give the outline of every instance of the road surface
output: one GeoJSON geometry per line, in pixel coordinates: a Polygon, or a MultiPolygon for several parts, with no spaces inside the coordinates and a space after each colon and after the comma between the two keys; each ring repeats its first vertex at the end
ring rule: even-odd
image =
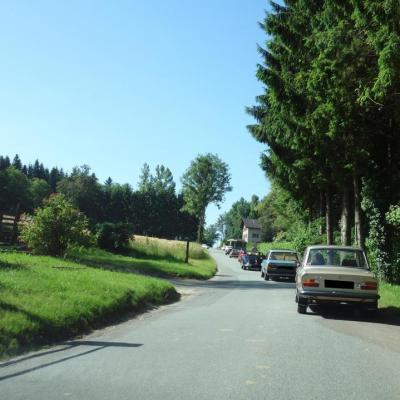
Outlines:
{"type": "Polygon", "coordinates": [[[337,400],[400,399],[400,324],[398,320],[363,321],[351,313],[323,316],[309,312],[306,316],[297,314],[292,283],[263,281],[259,272],[242,271],[236,260],[230,260],[222,252],[211,250],[219,265],[218,275],[210,281],[201,283],[193,281],[181,282],[178,287],[184,294],[181,301],[147,313],[121,324],[94,332],[89,336],[4,362],[0,366],[0,399],[43,400],[51,399],[108,400],[147,400],[230,399],[337,400]]]}

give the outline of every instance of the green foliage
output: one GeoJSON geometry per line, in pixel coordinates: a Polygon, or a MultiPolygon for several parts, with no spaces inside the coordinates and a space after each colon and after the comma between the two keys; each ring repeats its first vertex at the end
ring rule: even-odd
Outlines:
{"type": "Polygon", "coordinates": [[[12,213],[16,212],[18,208],[21,210],[26,210],[30,208],[29,193],[30,183],[28,178],[18,169],[14,166],[12,166],[0,171],[0,211],[12,213]]]}
{"type": "MultiPolygon", "coordinates": [[[[257,120],[249,129],[253,137],[269,146],[262,158],[262,167],[275,184],[286,191],[301,210],[300,219],[306,223],[321,217],[324,211],[326,218],[327,239],[329,243],[341,217],[345,226],[354,226],[355,243],[363,245],[363,228],[368,229],[367,245],[374,267],[381,278],[392,282],[399,279],[395,266],[399,257],[398,235],[394,211],[389,210],[390,205],[397,204],[400,197],[400,88],[400,33],[398,26],[400,11],[397,0],[327,1],[295,0],[279,5],[272,2],[272,12],[267,14],[261,26],[268,38],[267,48],[260,48],[262,62],[257,69],[257,77],[265,87],[264,93],[256,98],[257,104],[247,110],[257,120]],[[366,187],[362,194],[366,221],[362,221],[359,181],[368,186],[373,181],[373,189],[366,187]],[[350,215],[354,216],[353,224],[349,221],[350,215]]],[[[276,223],[275,204],[266,202],[262,213],[266,221],[276,223]]],[[[343,229],[342,242],[348,242],[348,229],[343,229]]],[[[270,238],[273,232],[265,232],[270,238]]]]}
{"type": "MultiPolygon", "coordinates": [[[[99,268],[91,268],[83,264],[46,256],[33,256],[15,253],[0,253],[0,302],[2,306],[0,310],[0,356],[17,354],[32,347],[66,339],[105,325],[131,311],[139,311],[149,304],[159,305],[177,298],[178,294],[169,282],[134,274],[120,273],[116,271],[109,271],[99,268]]],[[[111,258],[108,262],[113,263],[111,258]]]]}
{"type": "Polygon", "coordinates": [[[182,178],[182,190],[185,202],[183,209],[193,215],[198,216],[199,220],[197,238],[198,242],[202,242],[205,219],[205,214],[207,206],[212,203],[219,206],[224,199],[225,193],[232,190],[230,183],[231,178],[227,164],[225,163],[215,154],[198,155],[191,163],[189,168],[187,169],[182,178]]]}
{"type": "Polygon", "coordinates": [[[393,307],[399,309],[400,309],[400,286],[398,285],[394,285],[385,283],[381,283],[379,286],[379,293],[381,297],[379,301],[379,304],[380,308],[386,308],[393,307]]]}
{"type": "Polygon", "coordinates": [[[135,233],[167,238],[184,238],[195,239],[198,222],[198,217],[182,210],[184,203],[183,194],[175,194],[175,184],[171,171],[163,165],[157,165],[153,176],[149,167],[145,164],[139,185],[139,190],[135,191],[129,184],[122,184],[114,183],[110,177],[102,186],[87,165],[74,168],[70,175],[65,173],[62,169],[54,168],[50,170],[37,160],[32,164],[24,165],[16,155],[12,164],[9,157],[0,156],[0,213],[15,214],[32,213],[35,208],[42,205],[42,201],[52,193],[59,192],[63,193],[75,207],[79,209],[89,218],[90,225],[93,229],[96,224],[105,222],[118,223],[131,223],[135,233]]]}
{"type": "Polygon", "coordinates": [[[400,228],[400,205],[392,205],[389,210],[386,214],[386,218],[387,222],[393,226],[398,229],[400,228]]]}
{"type": "Polygon", "coordinates": [[[72,172],[71,175],[58,183],[57,188],[60,193],[64,194],[67,199],[77,208],[85,214],[90,220],[97,221],[101,216],[101,187],[97,180],[95,174],[91,173],[90,169],[86,164],[81,167],[75,167],[72,172]]]}
{"type": "Polygon", "coordinates": [[[37,178],[33,178],[33,179],[30,184],[29,191],[29,195],[31,199],[33,207],[34,208],[36,208],[42,205],[44,199],[48,198],[52,192],[50,185],[43,179],[37,178]]]}
{"type": "Polygon", "coordinates": [[[320,221],[316,220],[306,225],[300,222],[291,227],[291,237],[294,248],[297,252],[303,253],[308,245],[321,244],[325,241],[325,238],[319,234],[320,221]]]}
{"type": "Polygon", "coordinates": [[[212,224],[207,227],[206,228],[204,232],[204,243],[210,246],[211,247],[216,243],[219,238],[219,236],[218,229],[216,224],[212,224]]]}
{"type": "MultiPolygon", "coordinates": [[[[295,250],[294,243],[290,242],[262,242],[257,244],[257,248],[261,253],[266,254],[271,250],[295,250]]],[[[247,250],[250,251],[253,249],[254,245],[248,242],[247,246],[247,250]]]]}
{"type": "Polygon", "coordinates": [[[100,248],[111,251],[120,251],[127,247],[131,238],[133,234],[132,226],[127,223],[104,223],[96,225],[96,230],[97,244],[100,248]]]}
{"type": "Polygon", "coordinates": [[[92,238],[88,226],[87,219],[67,201],[63,195],[54,195],[45,201],[43,207],[39,208],[35,211],[33,219],[23,227],[21,234],[22,239],[35,254],[59,256],[64,254],[69,247],[73,245],[80,245],[87,246],[92,244],[92,238]]]}

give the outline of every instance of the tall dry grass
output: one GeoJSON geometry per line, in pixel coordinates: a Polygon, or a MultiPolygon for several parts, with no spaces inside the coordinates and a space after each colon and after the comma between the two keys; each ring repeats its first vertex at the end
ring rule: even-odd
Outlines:
{"type": "MultiPolygon", "coordinates": [[[[184,262],[186,253],[186,242],[182,241],[154,238],[145,236],[135,235],[134,239],[130,241],[130,249],[138,255],[144,255],[144,256],[161,258],[172,259],[184,262]]],[[[190,242],[189,247],[189,258],[197,260],[208,258],[207,250],[203,249],[198,243],[190,242]]]]}

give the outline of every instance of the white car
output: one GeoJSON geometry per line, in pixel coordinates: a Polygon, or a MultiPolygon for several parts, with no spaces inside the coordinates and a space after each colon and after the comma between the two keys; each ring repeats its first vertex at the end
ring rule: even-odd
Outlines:
{"type": "Polygon", "coordinates": [[[206,244],[202,244],[201,247],[207,249],[210,247],[206,244]]]}
{"type": "Polygon", "coordinates": [[[364,310],[371,312],[377,311],[378,305],[378,281],[369,268],[365,254],[362,248],[337,246],[308,246],[305,252],[303,260],[296,272],[296,299],[298,312],[304,314],[308,306],[314,304],[345,303],[360,307],[364,310]]]}

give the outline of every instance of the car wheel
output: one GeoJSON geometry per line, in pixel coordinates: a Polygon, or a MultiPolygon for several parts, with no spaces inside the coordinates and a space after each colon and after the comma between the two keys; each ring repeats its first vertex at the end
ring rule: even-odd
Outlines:
{"type": "Polygon", "coordinates": [[[297,306],[297,312],[301,314],[306,314],[307,307],[308,306],[300,303],[298,303],[297,306]]]}
{"type": "Polygon", "coordinates": [[[270,278],[268,274],[265,274],[264,278],[266,281],[270,280],[270,278]]]}
{"type": "Polygon", "coordinates": [[[261,271],[261,278],[264,278],[265,274],[264,275],[263,271],[261,271]]]}

